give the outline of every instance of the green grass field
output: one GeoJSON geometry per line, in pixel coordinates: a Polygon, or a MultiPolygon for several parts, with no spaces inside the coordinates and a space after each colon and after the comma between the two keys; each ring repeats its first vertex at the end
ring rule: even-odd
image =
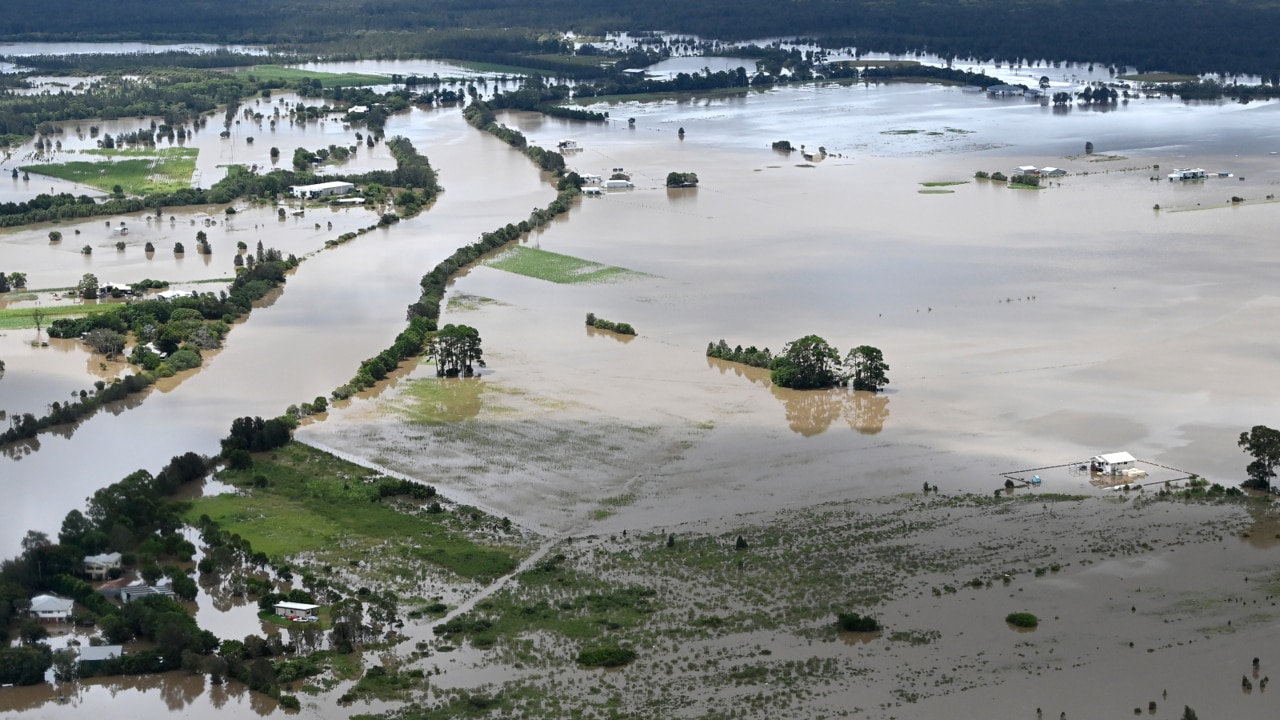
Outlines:
{"type": "Polygon", "coordinates": [[[345,563],[348,558],[362,558],[386,575],[403,577],[414,572],[412,566],[425,562],[466,578],[495,578],[517,567],[516,551],[506,547],[483,546],[473,541],[466,531],[471,516],[448,512],[433,514],[408,503],[398,509],[392,501],[378,501],[371,485],[378,474],[296,442],[270,453],[255,457],[252,469],[221,472],[221,479],[244,488],[244,493],[195,499],[185,516],[191,523],[206,513],[228,532],[236,533],[249,540],[254,550],[277,558],[309,553],[330,563],[345,563]],[[257,475],[265,479],[266,487],[253,487],[257,475]]]}
{"type": "MultiPolygon", "coordinates": [[[[36,327],[33,316],[34,308],[5,308],[0,310],[0,330],[8,330],[30,328],[36,327]]],[[[52,320],[59,318],[81,316],[108,310],[111,306],[97,306],[67,305],[65,306],[42,306],[45,315],[43,323],[46,328],[52,320]]]]}
{"type": "Polygon", "coordinates": [[[936,181],[932,182],[922,182],[921,185],[927,188],[944,187],[959,185],[968,184],[968,181],[936,181]]]}
{"type": "Polygon", "coordinates": [[[1188,82],[1196,82],[1199,78],[1193,75],[1154,72],[1152,73],[1146,73],[1116,76],[1118,80],[1122,80],[1134,82],[1169,83],[1188,82]]]}
{"type": "Polygon", "coordinates": [[[127,159],[104,161],[72,161],[61,163],[21,166],[22,170],[79,183],[110,192],[118,184],[128,195],[141,195],[170,192],[189,187],[195,168],[198,150],[191,148],[162,148],[151,150],[127,149],[120,150],[84,151],[89,154],[111,157],[123,156],[127,159]]]}
{"type": "Polygon", "coordinates": [[[501,270],[561,284],[595,283],[622,280],[648,275],[623,268],[608,266],[574,257],[522,246],[517,246],[484,263],[489,266],[501,270]]]}
{"type": "Polygon", "coordinates": [[[388,76],[356,73],[326,73],[273,65],[261,65],[249,70],[234,71],[233,75],[244,78],[252,77],[261,80],[288,82],[303,80],[319,79],[322,87],[329,88],[390,84],[390,80],[388,76]]]}

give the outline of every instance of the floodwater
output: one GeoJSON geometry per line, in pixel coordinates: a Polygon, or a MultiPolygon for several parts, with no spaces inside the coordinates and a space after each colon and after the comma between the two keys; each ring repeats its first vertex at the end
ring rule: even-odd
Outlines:
{"type": "MultiPolygon", "coordinates": [[[[1280,342],[1265,331],[1280,320],[1274,281],[1280,262],[1272,237],[1280,205],[1268,199],[1280,181],[1277,105],[1140,100],[1103,112],[1078,108],[1064,113],[1022,100],[993,100],[951,88],[912,85],[786,88],[728,98],[606,105],[611,123],[588,125],[514,112],[500,119],[546,147],[572,136],[584,149],[569,160],[579,172],[601,174],[623,166],[637,188],[584,203],[527,241],[530,246],[646,273],[605,284],[558,285],[477,265],[453,283],[453,293],[495,301],[459,303],[442,318],[480,329],[489,366],[482,378],[453,381],[456,392],[413,395],[415,384],[440,382],[423,366],[383,394],[354,401],[297,434],[468,495],[529,525],[577,535],[732,522],[739,515],[917,491],[923,483],[990,494],[1004,471],[1067,463],[1113,449],[1235,485],[1247,461],[1233,439],[1252,424],[1275,423],[1273,398],[1280,392],[1280,342]],[[773,388],[764,372],[706,359],[708,341],[772,348],[814,332],[842,350],[866,343],[883,349],[892,383],[881,396],[843,391],[800,393],[773,388]],[[923,182],[969,181],[977,170],[1008,172],[1020,164],[1057,165],[1072,173],[1037,192],[972,181],[922,195],[923,182]],[[583,328],[585,313],[632,324],[640,335],[626,342],[583,328]],[[1162,177],[1175,166],[1233,173],[1233,177],[1172,184],[1162,177]],[[811,164],[768,148],[782,138],[831,155],[811,164]],[[698,173],[697,190],[667,191],[662,182],[671,170],[698,173]],[[1086,140],[1116,159],[1081,157],[1086,140]]],[[[10,555],[29,526],[53,532],[70,506],[46,503],[47,497],[78,498],[142,465],[154,470],[179,451],[213,452],[231,417],[273,413],[339,385],[398,332],[420,275],[456,247],[547,202],[552,193],[521,155],[464,125],[456,110],[413,111],[390,122],[387,134],[407,133],[440,171],[446,193],[421,217],[312,257],[273,303],[236,329],[217,359],[169,393],[153,393],[136,410],[88,419],[68,438],[42,434],[37,451],[0,459],[6,494],[0,540],[10,555]]],[[[1152,650],[1192,638],[1165,632],[1156,614],[1132,622],[1137,649],[1112,647],[1140,588],[1118,579],[1146,577],[1172,598],[1275,566],[1262,522],[1256,540],[1163,549],[1126,560],[1074,569],[1024,595],[1069,621],[1020,635],[984,618],[992,610],[976,599],[946,611],[956,627],[982,626],[973,637],[902,653],[898,659],[972,677],[972,647],[994,648],[989,664],[1004,673],[1027,671],[1026,689],[1004,682],[891,710],[898,717],[931,717],[958,707],[1031,717],[1037,705],[1100,717],[1158,701],[1201,706],[1176,691],[1195,686],[1204,702],[1240,718],[1274,716],[1273,695],[1228,696],[1253,637],[1274,638],[1274,623],[1172,653],[1152,650]],[[1074,659],[1038,669],[1020,657],[1052,645],[1074,659]],[[1105,617],[1081,642],[1068,635],[1105,617]]],[[[985,520],[982,534],[935,539],[976,549],[1005,542],[1001,522],[985,520]]],[[[1168,544],[1217,512],[1209,508],[1173,518],[1161,527],[1168,544]]],[[[1057,473],[1040,491],[1102,495],[1085,478],[1057,473]]],[[[781,657],[821,652],[788,635],[770,641],[781,657]]],[[[938,600],[902,598],[897,611],[938,613],[938,600]]],[[[450,658],[447,685],[483,676],[450,658]]],[[[1110,523],[1112,505],[1099,503],[1089,524],[1110,523]]],[[[1018,527],[1029,536],[1043,527],[1029,516],[1018,527]]],[[[877,641],[835,650],[873,653],[877,641]]],[[[896,702],[880,687],[869,702],[896,702]]]]}
{"type": "MultiPolygon", "coordinates": [[[[139,407],[118,416],[103,411],[74,427],[70,438],[50,434],[0,459],[0,474],[7,493],[0,515],[0,545],[7,556],[16,552],[19,538],[31,527],[55,533],[63,517],[83,497],[141,467],[156,471],[172,456],[189,450],[214,454],[232,419],[245,415],[275,416],[291,405],[325,394],[352,378],[359,362],[384,350],[404,327],[404,307],[417,300],[419,277],[462,244],[547,202],[554,192],[524,157],[497,140],[467,127],[457,111],[414,111],[389,123],[388,135],[404,134],[429,155],[447,189],[430,211],[389,229],[378,230],[307,259],[273,302],[233,329],[219,355],[171,392],[151,390],[139,407]],[[50,495],[69,499],[65,505],[47,503],[50,495]]],[[[258,240],[287,252],[306,251],[341,232],[338,219],[333,230],[315,231],[313,222],[336,217],[328,208],[308,212],[304,221],[285,220],[284,227],[300,229],[285,234],[268,209],[235,215],[236,234],[219,227],[208,231],[218,266],[229,268],[235,241],[242,237],[252,249],[258,240]]],[[[31,285],[41,287],[44,273],[73,277],[92,269],[102,278],[131,283],[146,277],[170,278],[177,261],[155,254],[169,271],[149,267],[139,251],[124,253],[138,262],[104,270],[87,265],[115,252],[97,251],[89,262],[65,253],[27,268],[31,285]]],[[[70,377],[64,392],[93,384],[91,376],[70,377]]],[[[360,215],[353,228],[375,223],[376,217],[366,211],[342,211],[360,215]]],[[[197,228],[180,220],[174,224],[193,239],[197,228]]],[[[8,374],[0,383],[2,393],[20,374],[8,374]]],[[[28,244],[21,232],[13,242],[20,250],[28,244]]],[[[171,233],[167,219],[152,234],[171,233]]],[[[47,239],[29,252],[49,252],[47,239]]],[[[19,340],[35,331],[7,331],[19,340]]],[[[64,245],[75,242],[64,227],[64,245]]],[[[201,262],[191,253],[181,263],[201,262]]],[[[21,384],[14,382],[16,395],[24,395],[21,384]]],[[[63,391],[43,402],[62,398],[63,391]]]]}
{"type": "MultiPolygon", "coordinates": [[[[1104,113],[1077,109],[1064,114],[1020,99],[1010,103],[929,85],[801,87],[733,98],[607,106],[615,122],[589,126],[521,113],[503,118],[539,144],[573,136],[584,149],[569,160],[582,173],[632,172],[637,189],[582,203],[567,220],[529,241],[536,247],[649,274],[608,285],[557,285],[480,266],[455,283],[457,292],[496,300],[445,317],[480,327],[490,359],[487,399],[476,420],[487,432],[510,433],[515,470],[501,449],[484,449],[489,472],[463,472],[471,452],[444,437],[423,447],[392,408],[355,407],[301,433],[346,450],[402,458],[396,469],[433,478],[440,474],[506,512],[564,530],[578,529],[600,499],[635,492],[639,498],[605,523],[611,528],[660,516],[694,521],[713,505],[735,511],[752,507],[752,497],[795,504],[919,488],[924,482],[984,493],[999,485],[998,472],[1067,463],[1115,449],[1229,484],[1238,483],[1246,460],[1233,441],[1240,430],[1267,420],[1278,379],[1276,341],[1257,333],[1280,315],[1271,280],[1280,260],[1268,238],[1280,206],[1267,200],[1280,180],[1274,104],[1202,104],[1143,99],[1104,113]],[[764,373],[707,362],[703,350],[713,341],[773,348],[812,332],[844,350],[863,343],[881,347],[891,367],[889,391],[869,402],[849,393],[793,393],[769,387],[764,373]],[[617,463],[584,450],[568,468],[528,461],[574,425],[647,428],[617,463]],[[922,182],[967,181],[977,169],[1009,171],[1019,164],[1056,165],[1072,172],[1042,191],[1016,191],[981,182],[953,185],[951,194],[921,194],[922,182]],[[623,345],[581,332],[587,311],[635,325],[641,336],[623,345]],[[1199,165],[1234,176],[1184,184],[1162,179],[1171,167],[1199,165]],[[818,164],[767,149],[776,138],[829,150],[818,164]],[[698,172],[697,190],[666,191],[662,180],[672,170],[698,172]],[[352,444],[349,424],[386,433],[382,442],[352,444]],[[1117,160],[1081,157],[1086,139],[1117,160]],[[520,425],[521,418],[538,417],[537,430],[520,425]]],[[[1093,491],[1086,478],[1066,477],[1052,491],[1093,491]]]]}

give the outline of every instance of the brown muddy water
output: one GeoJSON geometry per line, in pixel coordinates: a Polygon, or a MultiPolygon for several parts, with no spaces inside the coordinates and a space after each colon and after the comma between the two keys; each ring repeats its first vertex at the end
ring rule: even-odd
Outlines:
{"type": "MultiPolygon", "coordinates": [[[[1280,346],[1266,331],[1280,320],[1274,281],[1280,256],[1270,239],[1280,206],[1267,200],[1280,178],[1277,105],[1192,105],[1145,100],[1104,113],[989,100],[952,89],[911,86],[787,89],[737,98],[608,106],[612,123],[593,127],[514,113],[503,118],[542,145],[572,136],[585,148],[569,160],[582,173],[632,172],[636,189],[586,201],[526,244],[647,274],[604,284],[560,285],[477,265],[452,285],[473,301],[452,304],[444,319],[480,328],[489,366],[481,378],[443,383],[424,365],[383,394],[355,401],[297,434],[469,496],[528,524],[578,536],[692,527],[704,532],[787,519],[790,510],[917,492],[923,483],[990,495],[1005,471],[1066,463],[1114,449],[1234,485],[1247,460],[1234,444],[1239,431],[1274,419],[1280,346]],[[709,340],[773,348],[815,332],[843,350],[865,342],[883,349],[893,382],[881,396],[841,391],[798,393],[770,387],[766,373],[706,359],[709,340]],[[1018,191],[973,181],[921,195],[922,182],[968,181],[976,170],[1007,172],[1021,164],[1058,165],[1072,173],[1042,191],[1018,191]],[[583,328],[585,312],[634,325],[640,336],[626,342],[583,328]],[[1161,179],[1172,167],[1201,166],[1235,176],[1185,184],[1161,179]],[[832,153],[816,164],[769,150],[780,138],[832,153]],[[669,171],[696,171],[700,188],[669,193],[662,183],[669,171]],[[1086,140],[1118,159],[1077,157],[1086,140]]],[[[1157,522],[1115,500],[1094,499],[1071,518],[1019,517],[979,515],[953,533],[922,540],[984,556],[1061,534],[1066,573],[981,596],[903,596],[890,605],[895,616],[930,616],[918,626],[956,628],[939,646],[819,645],[783,632],[733,639],[734,654],[762,644],[782,659],[840,655],[848,673],[805,708],[868,710],[878,717],[997,716],[1117,716],[1157,699],[1163,718],[1183,704],[1246,718],[1275,716],[1274,694],[1240,695],[1239,664],[1273,646],[1277,625],[1263,588],[1245,587],[1242,576],[1274,574],[1274,549],[1231,537],[1186,548],[1177,540],[1231,514],[1215,508],[1192,509],[1157,522]],[[1150,551],[1083,565],[1092,537],[1113,523],[1134,537],[1160,536],[1150,551]],[[1213,589],[1209,618],[1167,629],[1160,612],[1192,612],[1197,588],[1213,589]],[[1024,635],[1008,630],[1003,615],[1030,607],[1061,620],[1024,635]],[[847,686],[861,669],[878,674],[868,688],[847,686]],[[1237,592],[1251,605],[1228,611],[1224,595],[1237,592]],[[1151,610],[1135,596],[1163,592],[1151,610]],[[1244,617],[1250,632],[1221,630],[1244,617]],[[907,699],[914,682],[933,688],[907,699]]],[[[393,121],[387,132],[408,134],[440,170],[446,193],[424,216],[307,260],[276,302],[236,329],[218,359],[168,394],[153,393],[137,410],[89,419],[68,438],[41,436],[37,452],[0,459],[9,500],[3,506],[4,547],[14,548],[28,526],[53,531],[72,503],[50,505],[45,497],[80,497],[141,465],[154,468],[185,449],[211,453],[232,416],[271,413],[334,388],[395,335],[421,274],[456,247],[545,203],[551,195],[524,158],[445,112],[414,112],[393,121]]],[[[447,670],[440,683],[456,687],[513,676],[475,652],[435,657],[447,670]]],[[[1038,491],[1106,496],[1082,478],[1061,472],[1038,491]]],[[[307,716],[345,717],[323,698],[307,704],[307,716]]],[[[607,677],[620,687],[643,687],[631,669],[607,677]]],[[[210,691],[188,706],[190,713],[212,711],[210,691]]],[[[154,693],[124,694],[158,713],[154,693]]],[[[689,680],[691,697],[724,697],[689,680]]]]}

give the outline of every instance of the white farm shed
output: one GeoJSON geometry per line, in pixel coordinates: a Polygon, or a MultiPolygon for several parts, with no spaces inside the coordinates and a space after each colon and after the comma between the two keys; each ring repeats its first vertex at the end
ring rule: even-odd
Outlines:
{"type": "Polygon", "coordinates": [[[354,191],[355,185],[349,182],[337,181],[333,181],[308,185],[290,186],[290,192],[295,197],[307,199],[317,199],[325,197],[344,195],[354,191]]]}
{"type": "Polygon", "coordinates": [[[1137,461],[1129,452],[1116,452],[1094,456],[1090,463],[1092,471],[1103,475],[1118,475],[1125,474],[1127,470],[1135,469],[1137,461]]]}
{"type": "Polygon", "coordinates": [[[314,611],[320,607],[320,605],[282,601],[276,603],[274,607],[274,614],[280,617],[290,619],[304,619],[314,616],[314,611]]]}

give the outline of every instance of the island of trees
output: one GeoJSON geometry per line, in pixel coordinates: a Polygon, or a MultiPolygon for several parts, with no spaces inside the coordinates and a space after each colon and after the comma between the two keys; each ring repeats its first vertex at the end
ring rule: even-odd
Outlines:
{"type": "Polygon", "coordinates": [[[828,388],[847,385],[857,390],[880,392],[889,382],[887,375],[889,368],[880,349],[867,345],[854,347],[842,358],[838,350],[816,335],[809,335],[786,344],[781,353],[774,356],[767,347],[760,351],[754,346],[743,349],[741,345],[731,349],[724,340],[707,344],[707,356],[771,370],[771,381],[777,386],[803,390],[828,388]]]}

